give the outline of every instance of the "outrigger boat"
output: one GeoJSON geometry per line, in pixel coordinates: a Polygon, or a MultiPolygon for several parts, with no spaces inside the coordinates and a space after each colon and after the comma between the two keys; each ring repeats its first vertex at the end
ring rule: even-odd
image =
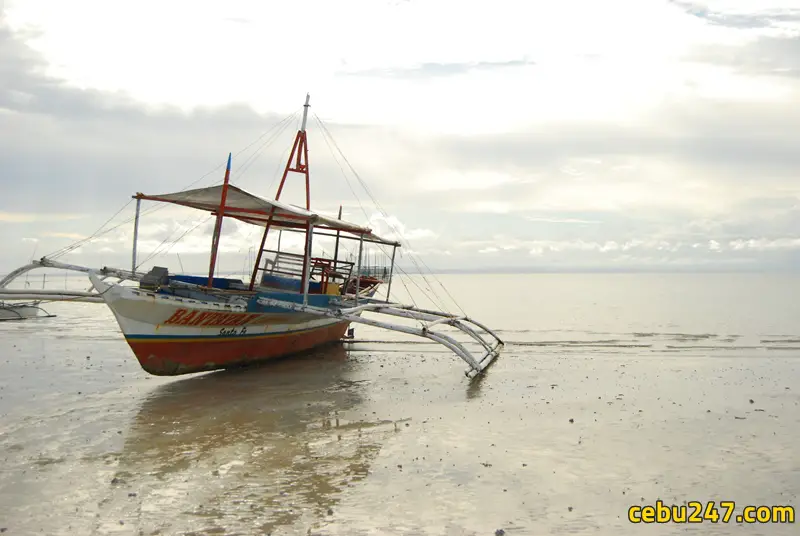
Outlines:
{"type": "Polygon", "coordinates": [[[34,301],[15,303],[9,303],[0,301],[0,321],[23,320],[34,318],[38,318],[51,317],[56,316],[50,314],[42,308],[40,306],[41,301],[34,301]]]}
{"type": "MultiPolygon", "coordinates": [[[[38,296],[26,298],[24,295],[26,291],[22,290],[6,290],[0,283],[0,321],[15,321],[39,318],[51,318],[55,316],[49,313],[41,307],[41,300],[38,296]],[[3,297],[10,299],[14,301],[3,301],[3,297]],[[23,294],[22,299],[32,301],[18,301],[23,294]]],[[[46,277],[43,277],[43,288],[46,277]]],[[[26,280],[25,286],[30,286],[26,280]]]]}
{"type": "Polygon", "coordinates": [[[306,96],[301,126],[297,133],[274,200],[265,199],[230,184],[231,162],[230,153],[222,185],[157,195],[137,194],[131,271],[111,268],[91,269],[43,258],[16,270],[0,281],[0,297],[17,291],[17,296],[84,301],[102,301],[111,309],[126,340],[144,370],[155,375],[169,376],[242,366],[301,352],[343,339],[353,322],[427,338],[447,347],[468,364],[465,374],[472,379],[492,363],[503,347],[503,341],[487,327],[467,317],[389,301],[398,242],[379,237],[369,228],[342,220],[328,217],[311,210],[306,128],[309,100],[306,96]],[[147,273],[137,272],[136,255],[140,208],[142,200],[172,204],[208,212],[216,216],[208,276],[171,274],[167,268],[155,266],[147,273]],[[234,278],[214,277],[223,218],[231,218],[264,228],[249,283],[234,278]],[[59,292],[3,290],[12,279],[34,268],[57,268],[87,273],[95,292],[63,291],[59,292]],[[268,233],[275,230],[303,233],[303,254],[284,251],[265,249],[268,233]],[[391,247],[391,264],[387,273],[376,273],[363,266],[364,243],[391,247]],[[289,172],[301,174],[305,180],[305,209],[280,200],[289,172]],[[332,258],[311,255],[315,238],[319,236],[334,237],[336,244],[332,258]],[[456,328],[476,342],[481,350],[477,357],[462,342],[434,328],[446,325],[456,328]],[[358,241],[357,262],[339,259],[340,239],[358,241]],[[422,324],[418,328],[362,316],[366,313],[410,319],[422,324]],[[382,284],[388,283],[385,299],[376,299],[375,293],[382,284]],[[120,284],[123,280],[138,281],[138,288],[120,284]],[[120,283],[107,282],[108,277],[118,278],[120,283]]]}

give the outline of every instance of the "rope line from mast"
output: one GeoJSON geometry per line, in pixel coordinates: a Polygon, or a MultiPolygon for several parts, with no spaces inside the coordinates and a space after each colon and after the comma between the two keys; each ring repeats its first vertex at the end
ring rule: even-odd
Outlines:
{"type": "MultiPolygon", "coordinates": [[[[411,243],[390,220],[390,216],[378,201],[367,184],[361,177],[339,147],[326,125],[315,113],[314,117],[320,126],[323,139],[331,152],[349,188],[365,217],[369,220],[369,215],[347,176],[333,149],[334,147],[354,175],[383,218],[389,228],[411,248],[411,243]]],[[[237,180],[257,161],[267,147],[277,139],[299,113],[298,109],[270,128],[249,144],[237,152],[235,156],[240,155],[275,131],[274,135],[269,138],[243,162],[236,176],[237,180]]],[[[133,221],[135,216],[105,230],[102,230],[133,202],[132,198],[91,235],[45,256],[54,259],[62,256],[97,238],[133,221]]],[[[444,302],[427,279],[425,272],[415,258],[416,254],[413,250],[409,252],[408,258],[422,276],[427,288],[423,289],[409,274],[399,266],[394,267],[403,275],[408,276],[412,283],[424,294],[426,289],[434,297],[428,296],[435,305],[446,309],[444,302]]],[[[461,312],[466,315],[464,310],[420,256],[419,261],[461,312]]],[[[182,226],[175,229],[142,261],[138,263],[137,268],[162,253],[159,251],[182,226]]],[[[223,162],[179,191],[184,191],[199,183],[223,167],[227,162],[223,162]]],[[[207,221],[209,216],[185,231],[171,243],[163,253],[165,254],[181,239],[207,221]]],[[[139,212],[140,217],[145,214],[151,214],[168,206],[164,204],[145,208],[139,212]]],[[[399,278],[414,305],[417,305],[403,277],[399,278]]],[[[389,253],[378,243],[377,248],[389,258],[389,253]]],[[[277,179],[277,172],[271,184],[277,179]]],[[[278,172],[281,165],[278,161],[278,172]]],[[[187,218],[186,223],[193,218],[187,218]]],[[[402,250],[399,256],[403,257],[402,250]]]]}
{"type": "MultiPolygon", "coordinates": [[[[236,179],[240,180],[246,171],[255,161],[260,154],[281,135],[291,122],[292,119],[298,115],[299,111],[295,111],[293,114],[285,118],[274,128],[280,127],[278,131],[270,138],[265,141],[245,162],[244,166],[237,174],[236,179]]],[[[181,227],[189,224],[194,216],[189,216],[181,222],[178,227],[172,230],[151,253],[146,259],[137,264],[137,268],[143,265],[148,261],[162,254],[159,249],[170,240],[175,233],[180,231],[181,227]]],[[[210,216],[179,236],[176,241],[181,239],[188,234],[207,221],[210,216]]],[[[163,253],[166,254],[176,244],[173,241],[163,253]]],[[[253,146],[256,142],[254,142],[238,152],[237,156],[243,152],[248,148],[253,146]]],[[[168,205],[159,205],[159,208],[163,208],[168,205]]],[[[267,135],[262,134],[261,139],[267,135]]]]}
{"type": "MultiPolygon", "coordinates": [[[[327,138],[323,129],[323,136],[322,137],[328,147],[344,178],[347,185],[365,216],[365,218],[369,219],[369,217],[360,198],[353,188],[347,175],[332,148],[328,139],[327,138]]],[[[414,306],[418,307],[417,303],[409,289],[404,279],[401,277],[399,278],[414,306]]],[[[374,244],[387,258],[391,258],[387,251],[383,248],[381,244],[374,244]]],[[[421,288],[418,283],[409,277],[412,283],[424,294],[424,289],[421,288]]],[[[396,269],[401,272],[402,275],[409,275],[400,267],[396,265],[396,269]]],[[[315,119],[322,125],[315,113],[315,119]]],[[[418,322],[424,327],[424,323],[421,321],[418,322]]],[[[439,306],[434,301],[434,305],[439,306]]]]}
{"type": "MultiPolygon", "coordinates": [[[[330,144],[333,140],[329,142],[322,124],[318,117],[314,117],[317,119],[323,132],[323,139],[331,151],[331,153],[341,172],[350,190],[353,194],[366,218],[369,220],[369,216],[364,207],[359,197],[354,190],[341,164],[332,149],[330,144]]],[[[395,265],[397,270],[403,275],[408,276],[413,285],[417,287],[425,295],[425,290],[404,270],[400,266],[395,265]]],[[[400,276],[400,280],[407,292],[414,306],[418,306],[411,293],[404,279],[400,276]]],[[[391,258],[388,252],[380,244],[375,245],[387,258],[391,258]]],[[[439,303],[428,295],[435,307],[439,307],[446,309],[443,302],[439,303]]],[[[442,300],[430,289],[426,289],[431,293],[439,300],[442,300]]],[[[401,249],[401,258],[403,253],[401,249]]],[[[387,224],[391,225],[387,220],[387,224]]],[[[424,326],[421,321],[420,324],[424,326]]]]}
{"type": "MultiPolygon", "coordinates": [[[[101,237],[135,220],[135,215],[108,229],[102,230],[107,225],[132,203],[133,199],[130,199],[112,216],[93,233],[86,237],[44,256],[54,260],[78,248],[94,239],[101,237]]],[[[261,146],[258,152],[263,151],[268,145],[274,141],[299,113],[299,108],[264,132],[255,140],[237,152],[234,156],[238,156],[277,129],[281,130],[261,146]]],[[[178,191],[184,191],[196,185],[226,165],[227,159],[211,170],[178,191]]],[[[167,207],[167,204],[152,205],[140,211],[140,217],[146,214],[152,214],[167,207]]],[[[241,178],[246,168],[239,172],[237,177],[241,178]]]]}
{"type": "MultiPolygon", "coordinates": [[[[390,217],[377,200],[365,182],[356,171],[333,138],[326,126],[315,113],[314,116],[319,123],[323,131],[329,138],[345,162],[364,189],[384,218],[388,226],[399,236],[404,236],[389,222],[390,217]]],[[[439,284],[458,309],[467,317],[466,313],[446,288],[427,265],[420,257],[419,261],[423,264],[430,274],[439,284]]],[[[413,249],[409,255],[409,259],[419,271],[424,281],[431,286],[426,277],[424,272],[414,258],[413,249]]],[[[442,300],[431,287],[429,290],[439,299],[442,300]]],[[[407,238],[403,237],[403,239],[411,248],[411,243],[407,238]]]]}

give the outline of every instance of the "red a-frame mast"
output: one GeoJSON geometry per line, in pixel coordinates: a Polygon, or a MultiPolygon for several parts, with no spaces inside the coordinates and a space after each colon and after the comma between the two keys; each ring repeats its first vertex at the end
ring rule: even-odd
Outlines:
{"type": "MultiPolygon", "coordinates": [[[[308,165],[308,151],[306,131],[307,118],[310,96],[307,93],[301,126],[297,133],[275,197],[276,202],[280,198],[287,176],[290,171],[303,174],[305,179],[306,210],[310,210],[310,181],[308,165]]],[[[270,212],[269,218],[266,224],[254,266],[248,290],[253,290],[259,268],[266,240],[271,224],[274,211],[274,206],[270,212]]],[[[311,253],[308,249],[308,240],[306,240],[305,263],[304,261],[302,280],[304,285],[307,276],[306,272],[307,260],[311,253]]],[[[311,232],[310,225],[307,225],[306,232],[311,232]]]]}

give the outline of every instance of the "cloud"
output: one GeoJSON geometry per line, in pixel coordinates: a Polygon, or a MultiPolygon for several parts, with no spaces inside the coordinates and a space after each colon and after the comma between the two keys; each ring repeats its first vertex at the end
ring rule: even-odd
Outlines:
{"type": "Polygon", "coordinates": [[[779,28],[794,24],[800,23],[800,8],[794,7],[780,7],[764,6],[765,2],[739,2],[738,11],[736,4],[710,1],[711,7],[704,3],[673,0],[668,1],[688,13],[712,24],[728,28],[743,29],[779,28]]]}
{"type": "Polygon", "coordinates": [[[80,234],[75,233],[63,232],[45,232],[40,236],[45,237],[67,238],[75,240],[81,240],[85,238],[85,236],[80,234]]]}
{"type": "MultiPolygon", "coordinates": [[[[446,42],[423,29],[437,28],[453,2],[369,6],[376,20],[425,21],[418,40],[398,48],[396,38],[408,30],[393,26],[325,47],[318,71],[309,125],[312,207],[333,216],[343,204],[345,219],[369,225],[388,238],[406,239],[403,255],[418,251],[432,267],[571,270],[602,269],[776,268],[797,266],[800,190],[796,183],[800,82],[792,75],[798,67],[793,13],[750,6],[736,12],[708,3],[702,16],[686,13],[687,7],[640,1],[530,7],[532,16],[513,17],[500,35],[475,40],[477,23],[508,18],[494,14],[501,6],[463,5],[464,27],[454,28],[446,42]],[[349,160],[335,158],[315,119],[318,112],[349,160]],[[375,209],[373,196],[389,216],[375,209]]],[[[233,152],[233,183],[259,195],[273,196],[299,119],[284,120],[309,89],[291,81],[292,107],[270,88],[276,84],[245,74],[244,59],[223,61],[213,54],[203,60],[204,76],[192,64],[208,47],[193,52],[162,40],[164,28],[155,28],[153,43],[162,43],[163,62],[149,45],[136,57],[119,51],[127,28],[109,18],[107,28],[88,28],[86,32],[110,32],[107,49],[119,52],[106,71],[99,50],[81,57],[56,14],[48,21],[18,2],[14,26],[0,23],[0,159],[3,163],[0,236],[5,248],[1,272],[27,260],[34,238],[39,256],[91,235],[108,220],[116,229],[86,242],[71,254],[92,265],[129,266],[134,192],[163,193],[221,182],[228,151],[233,152]],[[186,58],[180,77],[165,67],[168,59],[186,58]],[[213,84],[218,92],[229,86],[238,89],[218,95],[205,94],[213,84]],[[270,94],[261,101],[239,89],[270,94]],[[35,31],[25,28],[25,21],[42,23],[35,31]]],[[[176,254],[192,270],[206,271],[213,219],[197,212],[145,202],[139,232],[140,260],[174,264],[176,254]]],[[[224,270],[240,270],[253,255],[262,230],[231,222],[224,224],[221,261],[224,270]]],[[[233,3],[226,26],[252,39],[277,12],[233,3]]],[[[202,2],[186,32],[187,43],[197,43],[213,16],[202,2]]],[[[303,204],[302,180],[290,175],[283,200],[303,204]]],[[[281,246],[302,246],[299,236],[284,232],[281,246]]],[[[162,15],[166,28],[180,10],[172,5],[162,15]]],[[[342,20],[335,8],[321,6],[329,20],[342,20]]],[[[330,252],[331,241],[322,239],[315,247],[330,252]]],[[[286,70],[286,80],[300,71],[286,70]]]]}
{"type": "Polygon", "coordinates": [[[786,250],[800,250],[800,238],[784,238],[771,240],[762,238],[757,239],[750,239],[746,240],[738,239],[729,242],[728,246],[732,249],[738,251],[749,249],[759,251],[786,250]]]}
{"type": "Polygon", "coordinates": [[[86,218],[87,214],[60,214],[56,213],[52,214],[29,212],[14,212],[0,211],[0,221],[10,223],[24,223],[33,222],[56,221],[62,221],[86,218]]]}
{"type": "Polygon", "coordinates": [[[478,201],[470,202],[465,205],[457,206],[457,210],[465,212],[483,213],[490,214],[507,214],[513,210],[513,205],[507,201],[478,201]]]}
{"type": "Polygon", "coordinates": [[[549,218],[543,217],[523,216],[526,221],[537,223],[558,224],[574,224],[589,225],[602,223],[598,220],[588,220],[573,218],[549,218]]]}
{"type": "Polygon", "coordinates": [[[708,47],[689,56],[693,60],[712,64],[728,66],[736,72],[751,75],[766,75],[796,77],[800,76],[800,37],[761,37],[745,48],[725,46],[708,47]]]}
{"type": "Polygon", "coordinates": [[[461,190],[489,190],[505,185],[531,182],[531,180],[508,174],[494,173],[490,171],[477,171],[449,169],[437,169],[421,175],[415,180],[415,185],[418,190],[435,192],[461,190]]]}
{"type": "Polygon", "coordinates": [[[430,229],[422,228],[409,228],[395,216],[385,216],[379,213],[373,213],[369,219],[369,225],[372,230],[384,239],[401,241],[401,243],[410,244],[411,242],[424,241],[438,238],[439,234],[430,229]]]}
{"type": "Polygon", "coordinates": [[[424,63],[417,66],[402,68],[379,68],[348,71],[342,71],[342,74],[349,76],[374,77],[382,77],[412,79],[416,78],[429,79],[438,77],[455,76],[468,74],[481,71],[490,71],[499,69],[522,68],[534,66],[536,62],[526,59],[518,59],[520,60],[467,62],[461,63],[424,63]]]}
{"type": "Polygon", "coordinates": [[[693,49],[684,57],[688,60],[696,61],[718,66],[727,66],[739,73],[750,75],[798,76],[800,69],[800,6],[795,2],[788,2],[783,5],[772,2],[741,2],[731,5],[720,2],[712,2],[714,9],[697,3],[672,1],[673,3],[695,16],[711,24],[737,30],[745,39],[744,43],[710,43],[705,46],[693,49]]]}

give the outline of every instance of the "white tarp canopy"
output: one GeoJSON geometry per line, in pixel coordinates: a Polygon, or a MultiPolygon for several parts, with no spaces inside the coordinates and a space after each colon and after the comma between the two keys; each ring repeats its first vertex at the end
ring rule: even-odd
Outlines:
{"type": "MultiPolygon", "coordinates": [[[[249,193],[233,185],[228,185],[224,209],[224,216],[234,218],[247,223],[264,227],[271,218],[270,228],[303,229],[311,222],[315,227],[345,232],[358,236],[363,235],[364,239],[390,245],[399,245],[397,242],[383,239],[372,233],[371,229],[352,223],[318,214],[299,207],[274,200],[268,200],[249,193]]],[[[214,213],[219,212],[223,185],[208,187],[167,194],[153,195],[137,194],[134,198],[175,204],[214,213]]]]}

